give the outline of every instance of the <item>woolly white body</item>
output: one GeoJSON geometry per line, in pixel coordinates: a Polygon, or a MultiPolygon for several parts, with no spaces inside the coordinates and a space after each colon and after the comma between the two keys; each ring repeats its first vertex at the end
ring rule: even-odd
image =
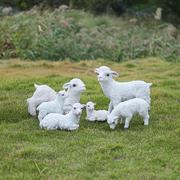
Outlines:
{"type": "Polygon", "coordinates": [[[118,73],[117,73],[109,68],[105,66],[101,66],[101,67],[96,69],[95,72],[98,73],[98,80],[102,89],[104,93],[110,100],[109,108],[109,112],[110,112],[114,109],[113,108],[117,106],[120,102],[135,98],[139,98],[144,99],[149,105],[151,100],[150,97],[150,86],[152,85],[151,83],[147,83],[143,81],[139,81],[123,82],[122,83],[118,82],[113,79],[114,76],[118,76],[118,73]],[[108,74],[108,78],[107,76],[108,74]]]}
{"type": "Polygon", "coordinates": [[[33,116],[37,115],[36,114],[36,110],[37,106],[44,102],[46,102],[54,100],[56,97],[56,93],[53,89],[46,85],[38,85],[34,84],[34,85],[36,89],[32,97],[27,99],[28,107],[28,112],[33,116]]]}
{"type": "Polygon", "coordinates": [[[86,105],[86,112],[87,114],[86,119],[89,121],[106,121],[107,119],[108,111],[104,110],[95,110],[94,108],[95,104],[92,102],[88,102],[86,105]]]}
{"type": "Polygon", "coordinates": [[[133,98],[135,99],[128,100],[124,102],[119,103],[113,110],[108,117],[107,121],[110,126],[111,129],[114,129],[118,122],[118,119],[121,118],[125,118],[125,123],[124,128],[129,128],[129,124],[131,119],[132,119],[133,115],[138,114],[143,117],[144,123],[144,125],[148,125],[149,123],[149,115],[148,113],[149,109],[149,105],[145,100],[138,98],[133,98]]]}
{"type": "Polygon", "coordinates": [[[77,103],[73,105],[73,107],[69,113],[65,115],[63,115],[55,113],[48,114],[40,123],[40,127],[49,130],[59,129],[70,130],[75,130],[79,128],[79,124],[80,118],[82,111],[82,109],[84,106],[78,103],[77,103]]]}
{"type": "Polygon", "coordinates": [[[75,103],[79,103],[80,101],[80,97],[82,92],[86,90],[85,84],[79,79],[77,78],[75,78],[73,79],[67,83],[66,82],[63,86],[64,89],[67,89],[67,96],[68,96],[65,100],[63,110],[65,113],[71,112],[69,111],[73,108],[72,107],[75,103]]]}
{"type": "Polygon", "coordinates": [[[44,102],[37,107],[37,109],[39,112],[38,118],[40,122],[47,114],[52,113],[56,113],[63,114],[63,111],[64,101],[67,97],[67,95],[66,91],[63,90],[56,94],[56,99],[54,101],[44,102]]]}

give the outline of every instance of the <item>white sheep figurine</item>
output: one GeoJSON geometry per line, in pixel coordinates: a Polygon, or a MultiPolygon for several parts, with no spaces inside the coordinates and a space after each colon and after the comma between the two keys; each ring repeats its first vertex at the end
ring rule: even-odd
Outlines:
{"type": "Polygon", "coordinates": [[[108,111],[104,110],[95,110],[95,106],[96,104],[90,101],[88,103],[87,101],[86,108],[86,112],[87,114],[86,119],[89,121],[93,121],[91,122],[96,121],[106,121],[107,119],[108,111]]]}
{"type": "Polygon", "coordinates": [[[110,100],[110,102],[108,110],[110,113],[113,109],[113,108],[117,106],[120,102],[134,98],[140,98],[144,99],[150,106],[150,85],[151,87],[152,83],[147,83],[143,81],[139,81],[121,82],[121,83],[114,80],[113,77],[117,77],[118,75],[118,73],[114,71],[112,71],[109,67],[105,66],[101,66],[101,67],[95,69],[95,73],[96,72],[98,76],[98,80],[103,91],[107,98],[108,97],[110,100]]]}
{"type": "Polygon", "coordinates": [[[30,115],[35,116],[36,116],[36,110],[37,106],[44,102],[46,102],[54,100],[56,97],[56,92],[50,87],[46,85],[40,85],[34,84],[34,85],[36,89],[32,97],[27,99],[28,107],[28,111],[30,115]]]}
{"type": "Polygon", "coordinates": [[[67,92],[64,90],[60,91],[59,91],[56,96],[56,99],[52,101],[46,102],[44,102],[37,107],[37,111],[39,111],[39,113],[38,118],[40,122],[47,114],[53,113],[56,113],[63,114],[63,110],[64,102],[67,97],[67,92]]]}
{"type": "Polygon", "coordinates": [[[75,78],[73,79],[67,83],[66,82],[63,86],[64,89],[67,89],[67,93],[68,97],[66,99],[64,103],[64,107],[63,109],[65,113],[68,113],[71,109],[73,105],[73,104],[81,102],[80,101],[80,97],[82,92],[86,90],[86,88],[84,82],[83,82],[79,79],[77,78],[75,78]]]}
{"type": "Polygon", "coordinates": [[[149,125],[149,113],[148,115],[149,108],[149,104],[144,100],[139,98],[135,98],[133,99],[132,99],[119,103],[108,116],[108,117],[107,121],[111,129],[114,129],[116,127],[119,118],[125,118],[125,122],[124,129],[125,129],[129,128],[129,124],[134,114],[138,114],[143,117],[144,125],[149,125]]]}
{"type": "Polygon", "coordinates": [[[79,124],[81,113],[82,115],[82,109],[86,106],[79,103],[75,103],[72,107],[70,112],[68,114],[64,115],[59,114],[55,113],[48,114],[40,123],[40,127],[45,129],[50,130],[58,129],[71,130],[69,131],[75,130],[79,128],[79,124]]]}

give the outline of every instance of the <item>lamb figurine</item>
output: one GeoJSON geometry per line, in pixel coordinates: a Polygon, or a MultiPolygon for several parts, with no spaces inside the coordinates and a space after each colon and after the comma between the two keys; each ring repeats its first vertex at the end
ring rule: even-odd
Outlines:
{"type": "Polygon", "coordinates": [[[111,129],[114,129],[116,126],[118,122],[118,119],[123,117],[125,118],[125,122],[124,129],[125,129],[129,128],[129,124],[131,119],[132,119],[133,115],[137,113],[138,114],[143,117],[144,123],[144,125],[149,125],[149,113],[148,115],[149,108],[149,104],[144,100],[139,98],[135,98],[133,99],[132,99],[119,103],[108,116],[108,117],[107,121],[111,129]]]}
{"type": "Polygon", "coordinates": [[[58,129],[71,130],[69,131],[75,130],[79,128],[79,124],[81,113],[82,115],[82,109],[86,106],[79,103],[75,103],[72,108],[70,112],[68,114],[64,115],[62,115],[55,113],[48,114],[40,123],[40,127],[45,129],[50,130],[58,129]]]}
{"type": "Polygon", "coordinates": [[[81,102],[80,101],[80,97],[82,92],[86,90],[86,88],[84,82],[83,82],[79,79],[77,78],[75,78],[73,79],[67,83],[66,82],[63,86],[64,89],[67,89],[67,93],[68,97],[66,99],[64,103],[64,107],[63,109],[65,113],[65,114],[69,112],[71,109],[73,105],[73,104],[81,102]]]}
{"type": "Polygon", "coordinates": [[[120,102],[134,98],[140,98],[144,99],[150,106],[150,86],[153,84],[151,83],[147,83],[143,81],[139,81],[121,82],[121,83],[114,80],[113,77],[117,77],[118,75],[118,73],[114,71],[112,71],[109,67],[105,66],[101,66],[101,67],[95,69],[95,73],[96,72],[98,76],[98,80],[102,89],[104,93],[110,100],[108,111],[111,112],[120,102]]]}
{"type": "Polygon", "coordinates": [[[35,116],[36,116],[36,110],[37,106],[41,104],[42,102],[46,102],[54,100],[56,97],[56,92],[50,87],[46,85],[40,85],[34,84],[34,85],[36,89],[32,97],[27,99],[28,107],[28,111],[30,115],[35,116]]]}
{"type": "Polygon", "coordinates": [[[86,119],[89,121],[106,121],[107,119],[108,111],[104,110],[96,110],[94,109],[96,104],[90,101],[91,102],[87,102],[86,107],[86,111],[87,115],[86,119]]]}
{"type": "Polygon", "coordinates": [[[39,111],[39,113],[38,118],[40,122],[47,114],[52,113],[56,113],[63,114],[63,110],[64,102],[67,97],[67,94],[65,90],[61,91],[59,91],[56,96],[56,99],[52,101],[46,102],[44,102],[37,107],[37,111],[39,111]]]}

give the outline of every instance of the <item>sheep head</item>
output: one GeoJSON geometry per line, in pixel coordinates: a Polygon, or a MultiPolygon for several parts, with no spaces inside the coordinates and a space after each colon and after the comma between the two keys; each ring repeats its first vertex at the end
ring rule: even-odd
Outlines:
{"type": "Polygon", "coordinates": [[[76,103],[72,106],[72,113],[79,117],[82,113],[82,111],[85,106],[84,104],[76,103]]]}
{"type": "Polygon", "coordinates": [[[79,79],[77,78],[75,78],[73,79],[67,83],[66,82],[63,86],[63,88],[68,90],[68,92],[72,92],[74,94],[79,94],[86,90],[86,88],[84,82],[83,82],[79,79]]]}
{"type": "Polygon", "coordinates": [[[67,98],[68,96],[67,92],[64,90],[62,90],[58,92],[57,93],[58,98],[64,99],[63,100],[67,98]]]}
{"type": "Polygon", "coordinates": [[[109,67],[105,66],[101,66],[101,67],[95,69],[95,73],[97,74],[98,80],[100,82],[108,81],[112,79],[114,78],[112,77],[117,77],[119,74],[116,72],[111,70],[109,67]]]}
{"type": "Polygon", "coordinates": [[[93,111],[96,104],[90,101],[88,103],[87,101],[86,108],[87,110],[92,111],[93,111]]]}
{"type": "Polygon", "coordinates": [[[112,116],[111,114],[107,116],[107,121],[111,129],[115,129],[116,126],[118,122],[118,117],[116,116],[112,116]]]}

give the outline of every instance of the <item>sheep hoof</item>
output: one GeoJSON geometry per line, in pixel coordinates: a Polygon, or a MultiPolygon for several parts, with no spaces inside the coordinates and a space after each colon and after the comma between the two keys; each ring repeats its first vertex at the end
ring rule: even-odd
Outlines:
{"type": "Polygon", "coordinates": [[[127,131],[128,131],[129,128],[125,128],[122,130],[127,131]]]}

